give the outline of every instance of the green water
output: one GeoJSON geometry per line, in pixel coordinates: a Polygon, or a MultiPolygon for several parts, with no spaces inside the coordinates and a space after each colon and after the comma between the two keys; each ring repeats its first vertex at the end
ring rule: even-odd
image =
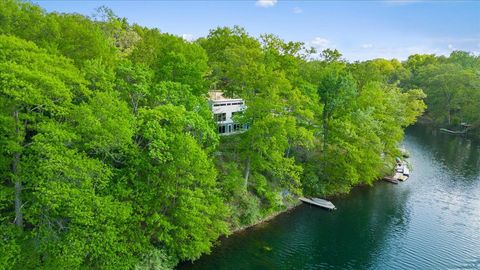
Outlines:
{"type": "Polygon", "coordinates": [[[354,189],[351,194],[332,200],[339,210],[330,212],[309,206],[303,205],[288,213],[283,214],[271,221],[221,240],[210,255],[206,255],[192,264],[181,265],[179,269],[480,269],[480,145],[470,140],[436,132],[418,127],[408,129],[404,144],[405,148],[412,154],[409,160],[413,167],[410,179],[398,185],[381,182],[372,187],[354,189]]]}

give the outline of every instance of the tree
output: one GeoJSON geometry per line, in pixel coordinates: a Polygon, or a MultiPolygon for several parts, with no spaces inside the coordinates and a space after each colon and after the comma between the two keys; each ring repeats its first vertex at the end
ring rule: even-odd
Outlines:
{"type": "Polygon", "coordinates": [[[324,151],[326,151],[328,144],[328,128],[329,122],[337,110],[343,110],[341,108],[352,107],[356,93],[356,89],[355,82],[349,73],[345,70],[345,66],[341,63],[335,62],[326,65],[321,62],[309,62],[306,67],[310,82],[317,85],[317,90],[320,101],[323,105],[322,117],[323,133],[323,139],[324,151]]]}
{"type": "Polygon", "coordinates": [[[31,43],[14,37],[0,36],[0,93],[2,97],[2,118],[6,126],[3,133],[5,147],[3,153],[3,159],[11,159],[11,167],[8,171],[10,180],[15,186],[15,222],[18,227],[23,228],[22,197],[22,180],[19,176],[19,164],[23,153],[29,145],[32,137],[35,133],[36,124],[46,118],[65,115],[65,106],[72,100],[74,92],[86,94],[81,76],[68,60],[60,57],[51,56],[31,43]]]}
{"type": "Polygon", "coordinates": [[[477,87],[478,78],[473,71],[462,69],[461,66],[453,64],[444,64],[442,65],[430,65],[420,70],[417,77],[420,82],[419,85],[421,88],[425,89],[427,96],[426,100],[430,107],[429,111],[436,120],[441,123],[445,123],[449,125],[456,124],[466,120],[466,116],[462,112],[462,108],[467,107],[470,102],[475,102],[475,99],[463,98],[468,96],[470,92],[474,94],[479,91],[471,91],[477,87]]]}
{"type": "Polygon", "coordinates": [[[207,62],[207,56],[204,50],[196,44],[188,42],[179,37],[173,35],[160,33],[157,29],[145,30],[142,34],[142,40],[137,44],[130,57],[134,63],[142,63],[151,69],[154,73],[154,82],[167,81],[177,82],[188,85],[194,90],[195,95],[206,95],[206,91],[208,87],[203,78],[209,73],[209,68],[207,62]]]}
{"type": "Polygon", "coordinates": [[[109,164],[116,165],[122,152],[131,139],[127,106],[107,92],[98,92],[93,95],[88,89],[80,71],[73,66],[72,62],[62,57],[50,55],[32,43],[14,37],[0,36],[0,94],[2,98],[0,118],[2,123],[0,163],[2,167],[1,203],[3,238],[8,242],[0,247],[10,253],[6,260],[9,268],[78,268],[82,267],[110,269],[127,268],[137,262],[134,252],[144,251],[133,244],[126,248],[129,240],[131,206],[128,202],[118,202],[111,193],[113,171],[109,164]],[[10,226],[14,221],[17,229],[10,226]]]}
{"type": "Polygon", "coordinates": [[[135,190],[142,191],[134,196],[135,211],[141,214],[141,222],[145,227],[145,233],[163,245],[170,254],[179,259],[196,259],[203,253],[208,252],[212,243],[219,235],[227,232],[224,220],[225,210],[216,187],[216,172],[211,161],[200,145],[202,141],[194,138],[195,130],[210,129],[207,124],[192,113],[186,112],[183,108],[170,105],[166,105],[150,109],[141,109],[139,116],[139,133],[141,138],[137,155],[132,160],[134,167],[131,167],[136,176],[131,182],[135,190]]]}
{"type": "Polygon", "coordinates": [[[59,25],[59,38],[56,43],[57,49],[61,54],[74,60],[78,66],[82,66],[85,61],[92,59],[100,59],[106,63],[111,63],[116,59],[115,52],[116,50],[113,43],[102,31],[99,25],[93,22],[86,17],[78,14],[62,14],[50,13],[48,16],[53,18],[59,25]]]}

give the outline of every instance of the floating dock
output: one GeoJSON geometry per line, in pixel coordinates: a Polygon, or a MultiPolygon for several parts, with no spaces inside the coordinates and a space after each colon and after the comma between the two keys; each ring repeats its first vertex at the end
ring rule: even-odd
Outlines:
{"type": "Polygon", "coordinates": [[[330,210],[336,210],[336,207],[329,201],[317,198],[309,198],[302,197],[298,198],[303,202],[306,203],[324,208],[330,210]]]}
{"type": "Polygon", "coordinates": [[[440,131],[447,133],[454,134],[465,134],[466,132],[466,130],[460,131],[455,131],[444,128],[440,128],[440,131]]]}
{"type": "Polygon", "coordinates": [[[386,181],[394,184],[398,184],[399,183],[398,179],[397,179],[392,176],[386,176],[382,179],[386,181]]]}

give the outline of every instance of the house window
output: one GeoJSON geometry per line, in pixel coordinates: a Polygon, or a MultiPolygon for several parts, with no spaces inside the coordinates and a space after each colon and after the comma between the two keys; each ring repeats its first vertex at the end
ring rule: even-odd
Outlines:
{"type": "Polygon", "coordinates": [[[225,121],[226,119],[226,113],[217,113],[219,114],[214,114],[214,118],[216,122],[218,122],[225,121]]]}
{"type": "Polygon", "coordinates": [[[218,133],[222,134],[226,132],[226,130],[225,125],[218,125],[218,133]]]}

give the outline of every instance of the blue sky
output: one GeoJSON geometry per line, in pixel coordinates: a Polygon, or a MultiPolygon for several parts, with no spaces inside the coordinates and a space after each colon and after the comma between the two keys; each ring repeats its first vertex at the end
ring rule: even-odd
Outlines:
{"type": "Polygon", "coordinates": [[[370,59],[379,57],[405,59],[411,54],[422,53],[448,54],[453,50],[464,50],[480,55],[480,1],[410,1],[406,0],[388,1],[285,1],[281,0],[203,1],[58,1],[34,1],[48,11],[67,12],[75,12],[89,16],[94,14],[96,8],[103,5],[112,9],[118,16],[127,18],[129,22],[151,27],[157,27],[163,32],[167,32],[193,39],[207,35],[209,30],[218,26],[228,26],[239,25],[245,27],[250,34],[257,36],[263,33],[273,33],[286,40],[301,41],[320,50],[328,47],[338,49],[349,61],[370,59]]]}

